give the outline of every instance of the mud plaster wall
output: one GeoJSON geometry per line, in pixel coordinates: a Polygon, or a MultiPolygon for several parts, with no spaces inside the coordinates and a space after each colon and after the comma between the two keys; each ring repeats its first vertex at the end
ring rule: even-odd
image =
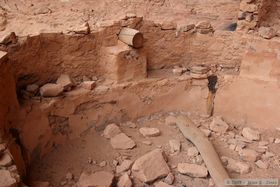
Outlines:
{"type": "Polygon", "coordinates": [[[188,66],[194,64],[224,64],[222,63],[240,64],[243,52],[246,42],[242,36],[238,33],[223,31],[218,31],[213,34],[202,34],[190,32],[180,32],[176,34],[177,30],[161,30],[161,28],[153,23],[148,22],[139,29],[144,33],[145,39],[145,45],[144,50],[146,50],[148,62],[148,69],[170,68],[176,65],[181,65],[188,66]]]}
{"type": "MultiPolygon", "coordinates": [[[[89,35],[73,36],[61,34],[41,34],[37,36],[29,37],[19,46],[11,51],[8,55],[16,73],[19,87],[23,87],[27,84],[35,82],[41,84],[53,81],[62,73],[68,73],[73,77],[79,79],[84,75],[91,77],[95,75],[102,76],[107,72],[102,58],[101,48],[113,46],[117,45],[117,35],[121,28],[121,23],[117,21],[114,25],[106,27],[89,35]]],[[[193,64],[220,64],[227,63],[240,64],[243,49],[246,43],[240,34],[232,32],[218,31],[213,34],[206,35],[190,32],[180,32],[176,37],[176,30],[161,30],[160,26],[151,22],[136,18],[130,21],[130,27],[137,28],[144,33],[145,41],[142,51],[146,52],[147,56],[148,69],[170,68],[176,65],[182,65],[187,66],[193,64]]]]}

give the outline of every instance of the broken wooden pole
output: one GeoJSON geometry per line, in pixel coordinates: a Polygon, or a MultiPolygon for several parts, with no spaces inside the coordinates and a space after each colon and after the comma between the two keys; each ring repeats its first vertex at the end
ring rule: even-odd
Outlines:
{"type": "Polygon", "coordinates": [[[207,167],[207,168],[217,187],[233,187],[233,185],[227,185],[226,186],[225,181],[230,179],[230,178],[227,172],[223,166],[221,161],[212,144],[208,139],[195,125],[189,118],[182,116],[177,117],[179,118],[174,118],[174,121],[184,136],[184,137],[190,141],[196,146],[202,157],[207,167]]]}
{"type": "Polygon", "coordinates": [[[134,29],[128,28],[122,28],[122,29],[119,34],[119,40],[135,48],[141,48],[143,45],[143,34],[139,31],[134,29]]]}

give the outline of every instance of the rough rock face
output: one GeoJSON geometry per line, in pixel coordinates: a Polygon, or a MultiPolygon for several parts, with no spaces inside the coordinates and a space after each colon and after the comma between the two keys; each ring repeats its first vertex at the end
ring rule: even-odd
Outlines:
{"type": "Polygon", "coordinates": [[[61,86],[62,85],[49,83],[44,85],[40,88],[40,92],[41,96],[46,97],[55,97],[60,95],[63,91],[63,87],[61,86]]]}
{"type": "Polygon", "coordinates": [[[178,168],[179,173],[188,175],[192,177],[206,177],[208,174],[208,169],[207,171],[206,167],[199,165],[195,164],[183,163],[179,163],[177,168],[178,168]]]}
{"type": "Polygon", "coordinates": [[[78,184],[79,187],[111,187],[114,177],[113,173],[101,171],[99,172],[94,173],[90,175],[89,175],[85,173],[82,173],[79,179],[78,184]]]}
{"type": "Polygon", "coordinates": [[[116,149],[123,149],[121,150],[131,149],[135,147],[136,145],[134,141],[125,134],[123,133],[121,133],[117,135],[112,138],[111,139],[110,141],[113,148],[116,149]]]}
{"type": "Polygon", "coordinates": [[[167,176],[169,174],[170,170],[162,154],[162,150],[156,149],[144,155],[136,160],[132,167],[132,171],[134,176],[143,182],[151,182],[159,178],[167,176]]]}

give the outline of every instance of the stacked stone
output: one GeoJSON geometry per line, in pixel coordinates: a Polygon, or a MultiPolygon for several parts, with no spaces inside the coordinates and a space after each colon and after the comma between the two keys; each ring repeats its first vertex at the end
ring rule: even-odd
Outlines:
{"type": "Polygon", "coordinates": [[[240,8],[238,16],[238,29],[241,30],[253,30],[257,27],[259,20],[259,9],[263,0],[256,0],[258,1],[252,0],[242,0],[240,4],[240,8]]]}
{"type": "MultiPolygon", "coordinates": [[[[238,16],[238,29],[247,31],[251,30],[255,30],[256,28],[260,27],[262,20],[266,17],[269,12],[272,2],[272,0],[241,0],[239,13],[238,16]]],[[[275,34],[271,34],[272,32],[270,28],[268,29],[261,29],[261,30],[265,30],[266,33],[269,32],[269,37],[268,34],[259,34],[264,38],[269,39],[275,36],[273,35],[275,34]],[[266,35],[264,36],[261,35],[266,35]]],[[[264,31],[260,32],[264,33],[264,31]]]]}

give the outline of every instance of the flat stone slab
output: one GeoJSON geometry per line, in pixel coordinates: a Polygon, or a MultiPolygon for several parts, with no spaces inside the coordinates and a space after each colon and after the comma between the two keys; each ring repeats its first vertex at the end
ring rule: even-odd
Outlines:
{"type": "Polygon", "coordinates": [[[134,148],[136,145],[134,141],[125,134],[123,133],[121,133],[117,135],[112,138],[111,139],[110,141],[112,146],[114,149],[118,149],[125,150],[134,148]]]}

